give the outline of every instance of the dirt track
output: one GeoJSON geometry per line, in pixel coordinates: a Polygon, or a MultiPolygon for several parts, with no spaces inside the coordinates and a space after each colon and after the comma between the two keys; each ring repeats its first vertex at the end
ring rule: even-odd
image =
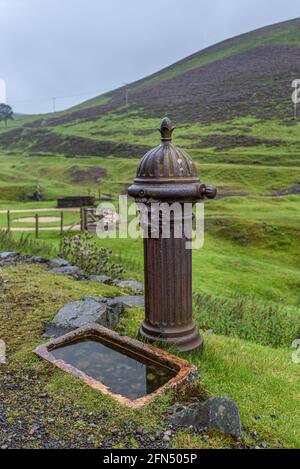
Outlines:
{"type": "MultiPolygon", "coordinates": [[[[10,230],[10,231],[15,232],[28,232],[35,231],[35,227],[12,227],[10,230]]],[[[39,227],[39,231],[60,231],[60,226],[55,226],[53,227],[39,227]]],[[[79,231],[80,229],[80,225],[76,225],[72,227],[72,225],[68,226],[64,226],[64,231],[66,231],[72,228],[72,231],[79,231]]]]}
{"type": "MultiPolygon", "coordinates": [[[[64,211],[69,212],[79,212],[79,208],[66,208],[62,209],[56,208],[34,208],[30,209],[24,209],[16,210],[14,209],[10,210],[10,213],[23,213],[42,212],[51,212],[49,211],[58,212],[64,211]]],[[[7,212],[7,208],[6,210],[0,209],[0,214],[6,214],[7,212]]]]}

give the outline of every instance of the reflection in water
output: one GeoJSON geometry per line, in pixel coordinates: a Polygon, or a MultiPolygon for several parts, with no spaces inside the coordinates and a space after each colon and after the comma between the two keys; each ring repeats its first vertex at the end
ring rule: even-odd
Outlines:
{"type": "Polygon", "coordinates": [[[52,350],[51,352],[54,357],[72,365],[94,379],[103,383],[115,394],[120,394],[130,399],[136,399],[151,393],[166,383],[177,374],[166,368],[144,362],[135,359],[109,347],[99,342],[91,340],[87,340],[52,350]]]}

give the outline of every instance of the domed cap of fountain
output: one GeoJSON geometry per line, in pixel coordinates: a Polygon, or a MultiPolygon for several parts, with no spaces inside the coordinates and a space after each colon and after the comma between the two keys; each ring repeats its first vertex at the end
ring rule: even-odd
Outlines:
{"type": "Polygon", "coordinates": [[[136,177],[133,184],[128,190],[129,195],[133,196],[138,201],[158,201],[162,200],[171,202],[178,201],[185,201],[196,202],[206,197],[213,198],[216,194],[216,189],[202,184],[197,176],[197,170],[191,158],[187,153],[175,146],[172,142],[172,134],[175,128],[172,124],[168,117],[164,117],[159,130],[161,134],[161,144],[157,147],[149,151],[142,159],[138,167],[136,177]]]}

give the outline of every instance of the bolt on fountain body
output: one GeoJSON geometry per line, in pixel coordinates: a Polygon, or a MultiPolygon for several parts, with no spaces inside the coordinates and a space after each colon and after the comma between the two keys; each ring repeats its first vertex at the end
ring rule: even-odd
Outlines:
{"type": "Polygon", "coordinates": [[[216,195],[216,188],[212,186],[206,186],[200,182],[195,166],[190,156],[172,144],[172,135],[174,128],[167,116],[163,120],[159,130],[161,134],[161,144],[147,153],[140,162],[133,185],[129,187],[128,194],[135,198],[136,203],[146,207],[146,213],[141,216],[141,223],[147,234],[144,239],[145,299],[145,317],[140,330],[141,335],[152,342],[165,342],[176,347],[184,353],[203,347],[203,340],[192,317],[192,251],[186,248],[186,243],[192,239],[192,211],[185,213],[184,204],[193,205],[205,198],[213,199],[216,195]],[[157,226],[153,226],[153,213],[161,203],[170,208],[176,203],[181,205],[180,220],[176,219],[176,215],[170,211],[169,230],[169,238],[162,237],[163,219],[162,215],[158,219],[157,226]],[[178,236],[178,221],[180,221],[181,236],[178,236]],[[187,231],[186,226],[191,226],[187,231]]]}

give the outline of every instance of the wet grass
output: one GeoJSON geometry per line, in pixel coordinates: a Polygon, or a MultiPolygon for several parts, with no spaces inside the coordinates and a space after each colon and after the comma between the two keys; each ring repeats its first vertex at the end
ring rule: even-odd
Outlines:
{"type": "MultiPolygon", "coordinates": [[[[86,445],[86,435],[93,434],[93,446],[100,447],[105,441],[126,427],[130,432],[114,443],[137,448],[139,444],[135,437],[137,428],[145,428],[151,436],[163,428],[162,416],[166,413],[173,400],[172,394],[160,398],[148,407],[137,411],[130,410],[83,384],[77,379],[68,375],[44,362],[32,353],[33,349],[42,342],[43,323],[52,319],[60,307],[67,302],[80,299],[86,295],[107,296],[123,293],[116,288],[94,283],[81,282],[51,274],[41,267],[28,265],[2,270],[0,278],[6,289],[1,291],[0,326],[0,337],[7,341],[8,355],[8,365],[2,369],[0,380],[5,380],[0,388],[1,402],[6,404],[8,423],[13,427],[18,420],[29,429],[38,421],[50,440],[60,441],[62,446],[81,447],[86,445]],[[6,379],[14,386],[19,382],[19,392],[10,392],[6,379]],[[24,407],[24,395],[27,403],[24,407]],[[25,388],[26,383],[31,384],[25,388]]],[[[225,395],[239,402],[244,427],[243,444],[258,445],[264,441],[271,447],[300,448],[299,419],[299,368],[291,363],[291,351],[287,349],[273,349],[237,339],[205,334],[206,347],[203,355],[194,352],[188,359],[200,367],[201,380],[196,384],[209,395],[225,395]]],[[[172,447],[209,448],[234,447],[239,446],[233,440],[216,433],[200,435],[193,435],[186,431],[178,434],[172,442],[172,447]]],[[[143,314],[142,309],[130,309],[118,327],[119,332],[135,337],[143,314]]],[[[32,434],[25,446],[42,447],[43,441],[32,434]]]]}
{"type": "MultiPolygon", "coordinates": [[[[269,447],[300,448],[300,435],[298,423],[300,415],[299,398],[300,387],[299,380],[299,366],[292,363],[291,349],[286,348],[276,349],[233,338],[204,333],[205,341],[205,349],[202,355],[195,352],[189,356],[189,360],[198,366],[201,374],[201,387],[209,394],[227,396],[239,402],[244,428],[244,441],[253,444],[253,436],[258,435],[257,444],[265,440],[269,447]]],[[[135,337],[140,323],[143,318],[143,310],[136,309],[129,312],[119,326],[122,332],[135,337]]],[[[177,444],[187,439],[198,447],[203,447],[203,441],[198,437],[191,437],[188,433],[184,433],[184,439],[181,435],[177,444]]]]}
{"type": "Polygon", "coordinates": [[[56,256],[57,251],[52,243],[38,240],[29,234],[20,233],[17,237],[11,233],[8,233],[4,231],[0,231],[0,251],[5,252],[11,251],[14,252],[19,252],[26,255],[32,255],[43,256],[50,259],[56,256]]]}

